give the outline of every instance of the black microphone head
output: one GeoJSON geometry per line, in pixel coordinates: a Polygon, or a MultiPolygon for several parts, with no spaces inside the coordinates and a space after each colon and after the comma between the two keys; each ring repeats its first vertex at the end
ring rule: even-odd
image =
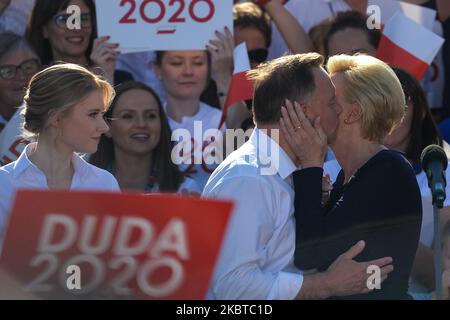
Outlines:
{"type": "Polygon", "coordinates": [[[429,164],[433,161],[437,161],[441,163],[443,167],[444,171],[447,168],[448,160],[445,152],[441,146],[433,144],[428,146],[422,151],[421,156],[421,160],[422,166],[425,172],[427,171],[428,167],[429,164]]]}

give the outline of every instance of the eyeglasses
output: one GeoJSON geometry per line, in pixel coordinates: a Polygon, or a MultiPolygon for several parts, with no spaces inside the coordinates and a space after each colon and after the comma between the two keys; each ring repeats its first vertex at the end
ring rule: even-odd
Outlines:
{"type": "Polygon", "coordinates": [[[9,80],[14,78],[16,75],[19,68],[25,75],[32,75],[36,73],[39,69],[41,65],[40,64],[38,59],[30,59],[23,62],[19,65],[4,65],[0,66],[0,77],[5,80],[9,80]]]}
{"type": "Polygon", "coordinates": [[[265,62],[268,56],[268,50],[266,49],[262,49],[262,48],[260,49],[256,49],[248,51],[249,60],[252,62],[259,64],[265,62]]]}
{"type": "MultiPolygon", "coordinates": [[[[58,14],[60,15],[56,15],[52,18],[58,28],[63,29],[69,29],[67,23],[68,19],[73,15],[70,14],[58,14]]],[[[92,26],[92,17],[90,13],[82,13],[80,17],[80,24],[82,28],[88,28],[92,26]]]]}

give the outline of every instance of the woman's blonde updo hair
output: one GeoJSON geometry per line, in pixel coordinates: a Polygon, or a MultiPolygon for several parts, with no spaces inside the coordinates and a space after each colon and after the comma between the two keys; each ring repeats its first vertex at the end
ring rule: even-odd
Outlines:
{"type": "Polygon", "coordinates": [[[109,83],[85,68],[75,64],[57,64],[45,69],[33,76],[29,84],[24,100],[25,104],[25,108],[22,114],[25,119],[24,126],[25,132],[37,137],[47,127],[49,118],[63,113],[86,98],[92,92],[99,89],[103,91],[103,98],[106,111],[114,97],[115,93],[114,89],[109,83]]]}
{"type": "Polygon", "coordinates": [[[358,103],[361,107],[363,111],[363,116],[361,126],[361,133],[363,138],[372,141],[380,142],[399,125],[404,115],[406,102],[402,87],[400,82],[393,70],[385,63],[378,59],[367,55],[357,55],[353,56],[345,55],[338,55],[331,57],[328,61],[327,68],[330,75],[338,73],[343,74],[344,84],[344,95],[348,103],[358,103]]]}

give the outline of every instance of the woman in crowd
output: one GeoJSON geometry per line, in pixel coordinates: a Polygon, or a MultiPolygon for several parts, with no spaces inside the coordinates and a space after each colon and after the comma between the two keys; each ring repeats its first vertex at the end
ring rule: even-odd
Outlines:
{"type": "MultiPolygon", "coordinates": [[[[338,255],[360,239],[366,241],[366,248],[358,258],[364,260],[386,255],[393,258],[394,270],[380,288],[364,296],[350,297],[357,299],[409,299],[408,282],[419,240],[422,211],[420,192],[412,167],[401,153],[389,150],[382,145],[384,139],[400,122],[404,114],[405,99],[400,82],[391,68],[376,58],[362,55],[356,56],[339,55],[329,58],[327,67],[335,87],[337,103],[342,106],[334,139],[327,138],[341,168],[326,206],[322,207],[322,194],[323,158],[327,144],[327,139],[316,119],[307,119],[301,107],[289,108],[290,112],[283,110],[283,131],[302,165],[302,169],[294,173],[296,219],[298,220],[297,229],[296,266],[307,271],[313,266],[319,266],[319,271],[327,269],[338,255]],[[308,121],[314,122],[314,128],[308,121]]],[[[305,106],[305,112],[311,110],[305,106]]]]}
{"type": "Polygon", "coordinates": [[[110,84],[84,68],[74,64],[62,64],[50,67],[36,74],[31,80],[25,97],[24,126],[25,131],[35,137],[36,142],[27,145],[18,160],[0,168],[0,235],[4,230],[14,195],[17,189],[25,188],[30,189],[61,189],[72,190],[81,189],[115,191],[120,191],[116,180],[110,173],[85,162],[75,153],[95,153],[101,136],[108,131],[108,127],[103,118],[103,114],[107,109],[114,95],[114,91],[110,84]]]}
{"type": "MultiPolygon", "coordinates": [[[[436,144],[446,148],[431,114],[426,98],[425,94],[417,80],[407,72],[397,68],[395,71],[402,84],[408,106],[406,114],[401,125],[384,140],[384,145],[389,148],[403,152],[415,169],[417,181],[421,191],[424,211],[420,242],[412,275],[414,284],[422,286],[410,289],[424,289],[428,292],[434,288],[433,251],[433,241],[434,237],[433,216],[431,193],[428,184],[426,174],[422,169],[420,158],[422,152],[424,148],[431,144],[436,144]]],[[[442,210],[441,208],[442,226],[450,217],[450,200],[448,195],[442,210]]],[[[450,171],[446,169],[446,179],[450,182],[450,171]]],[[[450,185],[447,185],[446,192],[450,196],[450,185]]]]}
{"type": "Polygon", "coordinates": [[[169,125],[161,103],[156,93],[149,87],[142,83],[136,82],[127,82],[118,87],[115,98],[105,116],[110,126],[110,131],[101,138],[98,150],[90,158],[91,163],[112,173],[117,179],[122,190],[142,191],[147,193],[160,192],[202,193],[200,187],[191,179],[185,178],[178,168],[171,160],[172,142],[171,142],[169,125]]]}
{"type": "Polygon", "coordinates": [[[0,166],[16,160],[24,146],[20,134],[21,122],[18,108],[22,105],[27,85],[30,79],[40,68],[40,62],[29,43],[22,37],[13,33],[5,32],[7,33],[0,33],[0,166]]]}
{"type": "MultiPolygon", "coordinates": [[[[220,110],[200,101],[200,97],[209,80],[211,61],[207,50],[198,50],[196,51],[161,51],[157,52],[155,64],[155,72],[162,83],[166,94],[167,102],[164,107],[172,134],[172,140],[179,141],[172,153],[172,158],[182,171],[193,179],[203,188],[211,174],[222,158],[222,141],[221,132],[218,130],[222,114],[220,110]]],[[[222,125],[220,130],[224,131],[226,125],[222,125]]]]}
{"type": "Polygon", "coordinates": [[[60,61],[77,64],[88,68],[96,73],[100,72],[112,84],[117,84],[132,79],[131,75],[127,72],[116,70],[116,59],[119,53],[117,49],[120,45],[116,43],[108,43],[109,38],[107,35],[97,38],[97,33],[95,19],[95,5],[93,0],[37,0],[31,16],[27,30],[26,37],[35,49],[43,65],[49,65],[55,62],[60,61]],[[76,5],[81,9],[80,29],[69,29],[68,20],[71,15],[66,12],[67,8],[72,5],[76,5]]]}
{"type": "Polygon", "coordinates": [[[326,57],[328,57],[339,54],[345,54],[352,55],[356,53],[362,53],[375,56],[376,52],[381,36],[380,29],[367,29],[367,16],[364,15],[356,11],[347,11],[345,12],[339,12],[329,23],[328,29],[325,34],[323,42],[326,57]]]}

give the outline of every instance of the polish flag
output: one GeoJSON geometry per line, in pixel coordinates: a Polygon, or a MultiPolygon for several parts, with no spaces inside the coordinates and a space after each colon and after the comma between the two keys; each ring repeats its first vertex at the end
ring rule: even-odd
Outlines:
{"type": "Polygon", "coordinates": [[[413,21],[398,10],[386,24],[383,33],[377,52],[377,57],[393,66],[399,67],[409,72],[419,80],[422,79],[444,42],[443,38],[437,35],[423,26],[413,21]]]}
{"type": "Polygon", "coordinates": [[[252,81],[247,78],[247,73],[251,68],[246,45],[245,41],[234,48],[234,70],[233,75],[225,104],[220,123],[219,128],[221,127],[226,118],[228,107],[240,101],[249,100],[253,98],[253,85],[252,81]]]}

